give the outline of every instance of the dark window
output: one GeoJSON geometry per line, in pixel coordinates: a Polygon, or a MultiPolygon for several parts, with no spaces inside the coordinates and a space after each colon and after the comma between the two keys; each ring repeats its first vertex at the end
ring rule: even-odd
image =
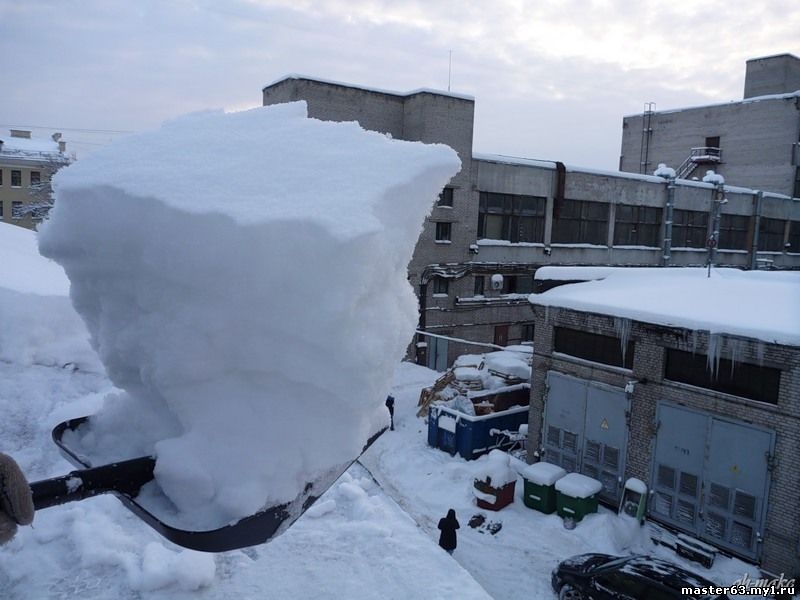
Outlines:
{"type": "Polygon", "coordinates": [[[3,171],[4,170],[0,169],[0,186],[4,185],[3,184],[3,171]]]}
{"type": "Polygon", "coordinates": [[[732,249],[739,249],[743,250],[747,249],[747,243],[749,223],[749,217],[741,215],[722,214],[720,219],[719,242],[718,246],[721,248],[732,249]]]}
{"type": "Polygon", "coordinates": [[[708,232],[708,213],[700,211],[682,210],[673,210],[673,217],[672,240],[672,247],[680,248],[684,247],[689,248],[705,248],[707,244],[708,232]]]}
{"type": "Polygon", "coordinates": [[[503,288],[502,293],[509,294],[513,293],[524,294],[529,294],[533,292],[533,274],[527,274],[525,275],[505,275],[503,279],[503,288]]]}
{"type": "Polygon", "coordinates": [[[436,277],[433,281],[434,286],[433,291],[434,294],[448,294],[449,288],[449,279],[441,277],[436,277]]]}
{"type": "Polygon", "coordinates": [[[4,203],[1,199],[0,201],[0,218],[1,220],[4,216],[4,203]]]}
{"type": "Polygon", "coordinates": [[[554,351],[599,363],[632,369],[634,354],[634,344],[632,340],[628,341],[623,361],[621,340],[620,338],[560,327],[555,327],[554,351]]]}
{"type": "Polygon", "coordinates": [[[705,144],[706,148],[711,148],[720,149],[720,136],[705,137],[705,144]]]}
{"type": "Polygon", "coordinates": [[[24,218],[23,207],[23,203],[20,201],[12,201],[12,219],[18,220],[24,218]]]}
{"type": "Polygon", "coordinates": [[[436,241],[450,241],[451,237],[451,222],[436,222],[436,241]]]}
{"type": "Polygon", "coordinates": [[[474,296],[483,296],[485,289],[485,276],[475,276],[474,281],[474,296]]]}
{"type": "Polygon", "coordinates": [[[761,217],[759,225],[758,250],[767,251],[783,251],[785,224],[784,220],[761,217]]]}
{"type": "Polygon", "coordinates": [[[453,188],[445,187],[439,195],[438,199],[437,206],[453,207],[453,188]]]}
{"type": "Polygon", "coordinates": [[[787,252],[800,253],[800,221],[791,221],[790,226],[787,252]]]}
{"type": "Polygon", "coordinates": [[[521,341],[534,341],[534,334],[535,328],[534,323],[523,323],[522,326],[521,341]]]}
{"type": "Polygon", "coordinates": [[[626,245],[658,247],[662,209],[653,207],[624,205],[620,204],[616,206],[615,219],[614,245],[626,245]]]}
{"type": "Polygon", "coordinates": [[[582,243],[600,245],[607,245],[608,215],[609,205],[605,203],[573,200],[564,200],[559,203],[557,218],[553,220],[552,243],[582,243]]]}
{"type": "Polygon", "coordinates": [[[41,173],[38,171],[31,171],[30,176],[30,180],[31,186],[39,185],[41,182],[41,173]]]}
{"type": "Polygon", "coordinates": [[[11,170],[11,187],[21,187],[22,183],[22,178],[20,170],[11,170]]]}
{"type": "Polygon", "coordinates": [[[698,354],[667,348],[665,377],[671,380],[764,402],[777,404],[780,378],[780,370],[741,362],[733,363],[729,359],[720,358],[716,373],[712,373],[709,367],[709,362],[705,354],[698,354]]]}
{"type": "MultiPolygon", "coordinates": [[[[795,180],[793,197],[800,198],[800,167],[797,167],[795,175],[795,180]]],[[[800,150],[797,151],[800,153],[800,150]]]]}
{"type": "Polygon", "coordinates": [[[506,240],[515,243],[523,242],[536,243],[543,243],[546,199],[540,197],[484,192],[480,192],[478,238],[506,240]]]}

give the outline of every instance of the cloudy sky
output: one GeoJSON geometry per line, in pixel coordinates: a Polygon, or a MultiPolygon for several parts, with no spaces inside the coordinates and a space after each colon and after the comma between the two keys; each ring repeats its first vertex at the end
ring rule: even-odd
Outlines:
{"type": "Polygon", "coordinates": [[[448,89],[448,60],[452,50],[451,90],[476,97],[475,151],[557,160],[588,167],[617,169],[622,116],[642,111],[645,102],[655,102],[658,110],[741,99],[746,59],[787,52],[800,56],[800,12],[796,0],[705,0],[701,2],[657,2],[625,0],[130,0],[0,0],[0,134],[10,127],[30,126],[41,136],[61,129],[69,147],[81,155],[122,133],[154,127],[167,118],[205,108],[243,109],[260,105],[262,87],[290,72],[398,91],[426,87],[448,89]]]}

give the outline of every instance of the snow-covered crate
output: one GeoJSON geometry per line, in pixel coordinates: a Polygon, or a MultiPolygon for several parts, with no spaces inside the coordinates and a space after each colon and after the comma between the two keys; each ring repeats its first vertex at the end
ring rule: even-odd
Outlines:
{"type": "Polygon", "coordinates": [[[547,514],[553,513],[557,508],[557,493],[555,483],[566,475],[566,471],[560,467],[544,461],[526,466],[521,472],[524,482],[523,502],[526,506],[547,514]]]}
{"type": "Polygon", "coordinates": [[[556,501],[558,514],[563,518],[570,518],[577,522],[581,521],[588,514],[597,512],[599,494],[602,489],[602,482],[578,473],[569,473],[555,482],[555,488],[558,492],[556,501]]]}
{"type": "Polygon", "coordinates": [[[497,511],[513,502],[517,475],[516,471],[511,467],[509,455],[499,450],[492,450],[488,456],[480,458],[480,467],[476,473],[476,477],[473,483],[473,492],[476,498],[477,505],[481,508],[497,511]]]}
{"type": "Polygon", "coordinates": [[[477,458],[496,448],[505,448],[511,443],[506,436],[496,435],[496,431],[515,430],[528,421],[528,406],[514,406],[506,410],[495,412],[480,416],[470,415],[439,404],[434,404],[429,407],[428,420],[428,445],[453,454],[458,454],[465,459],[470,460],[477,458]]]}

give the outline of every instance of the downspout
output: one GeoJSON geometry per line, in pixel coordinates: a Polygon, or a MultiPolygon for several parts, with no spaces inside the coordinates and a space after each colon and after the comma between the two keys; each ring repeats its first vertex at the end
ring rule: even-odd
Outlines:
{"type": "MultiPolygon", "coordinates": [[[[419,320],[417,329],[421,332],[425,331],[426,323],[427,284],[424,274],[419,287],[419,320]]],[[[422,366],[427,366],[427,342],[423,334],[418,333],[416,337],[415,349],[416,351],[416,363],[422,366]]]]}
{"type": "Polygon", "coordinates": [[[719,241],[719,231],[721,216],[721,205],[725,202],[724,197],[724,183],[715,183],[714,196],[712,202],[713,218],[712,233],[707,242],[708,250],[708,257],[707,261],[708,271],[708,277],[710,277],[711,269],[714,264],[716,257],[716,251],[719,241]]]}
{"type": "Polygon", "coordinates": [[[663,244],[662,266],[669,266],[671,261],[672,232],[673,227],[674,200],[676,187],[674,176],[668,176],[666,182],[667,188],[667,195],[665,209],[665,218],[664,222],[665,226],[663,244]]]}
{"type": "Polygon", "coordinates": [[[755,216],[750,260],[750,266],[751,270],[757,270],[758,266],[757,259],[759,237],[760,223],[763,201],[763,191],[757,190],[754,194],[754,201],[755,205],[754,216],[755,216]]]}

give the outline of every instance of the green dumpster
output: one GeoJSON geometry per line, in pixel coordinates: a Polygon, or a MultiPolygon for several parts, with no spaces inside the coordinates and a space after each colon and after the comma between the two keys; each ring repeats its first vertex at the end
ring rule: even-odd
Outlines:
{"type": "Polygon", "coordinates": [[[565,519],[570,519],[576,522],[580,521],[588,514],[597,512],[599,492],[603,489],[600,481],[578,473],[569,473],[554,483],[557,491],[557,509],[559,516],[565,519]]]}
{"type": "Polygon", "coordinates": [[[524,481],[523,500],[526,506],[546,514],[555,512],[557,505],[557,492],[555,488],[555,483],[567,474],[562,467],[545,462],[538,462],[524,468],[521,472],[524,481]]]}

